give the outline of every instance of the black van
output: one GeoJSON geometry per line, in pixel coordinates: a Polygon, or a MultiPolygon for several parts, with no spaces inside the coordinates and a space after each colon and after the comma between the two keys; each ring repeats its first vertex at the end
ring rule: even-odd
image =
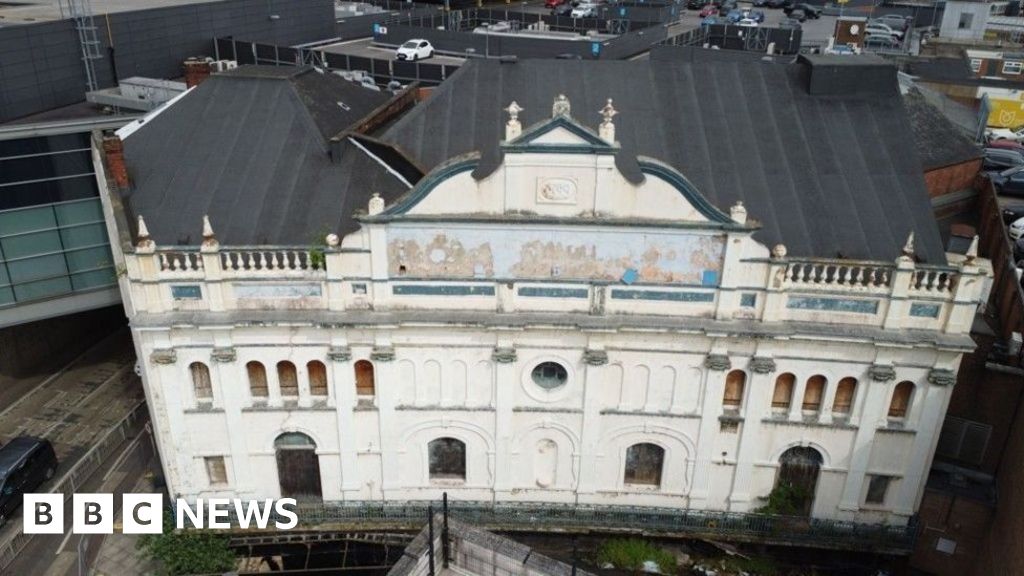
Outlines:
{"type": "Polygon", "coordinates": [[[25,436],[13,439],[0,449],[0,526],[2,526],[10,516],[22,503],[22,494],[32,492],[44,482],[52,478],[59,464],[52,445],[48,440],[25,436]]]}

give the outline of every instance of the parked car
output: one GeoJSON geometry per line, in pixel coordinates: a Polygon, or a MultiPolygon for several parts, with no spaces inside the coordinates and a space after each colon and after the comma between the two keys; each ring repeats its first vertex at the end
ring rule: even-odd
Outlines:
{"type": "Polygon", "coordinates": [[[1024,217],[1024,204],[1013,206],[1004,206],[1002,209],[1002,214],[1003,222],[1008,225],[1013,222],[1024,217]]]}
{"type": "Polygon", "coordinates": [[[999,193],[1007,195],[1024,195],[1024,166],[1017,166],[998,173],[991,173],[990,178],[999,193]]]}
{"type": "Polygon", "coordinates": [[[705,0],[688,0],[686,5],[687,9],[692,10],[699,10],[705,6],[705,0]]]}
{"type": "Polygon", "coordinates": [[[0,527],[4,524],[13,512],[19,508],[22,502],[22,494],[34,492],[41,484],[53,477],[58,467],[58,462],[52,444],[47,440],[22,435],[13,439],[0,449],[0,527]]]}
{"type": "Polygon", "coordinates": [[[877,34],[870,34],[863,40],[863,47],[870,49],[895,49],[900,47],[900,41],[890,36],[877,34]]]}
{"type": "Polygon", "coordinates": [[[905,31],[910,27],[911,19],[910,17],[894,14],[888,14],[872,18],[868,23],[869,25],[874,22],[885,24],[895,30],[905,31]]]}
{"type": "Polygon", "coordinates": [[[559,5],[552,9],[551,15],[555,16],[559,16],[568,17],[578,2],[568,2],[559,5]]]}
{"type": "Polygon", "coordinates": [[[766,6],[769,8],[778,9],[784,9],[794,5],[793,0],[767,0],[766,6]]]}
{"type": "Polygon", "coordinates": [[[766,16],[764,12],[759,10],[754,10],[744,9],[743,12],[743,17],[752,19],[758,23],[763,23],[766,16]]]}
{"type": "Polygon", "coordinates": [[[1020,218],[1012,223],[1008,226],[1008,233],[1010,238],[1015,241],[1021,238],[1024,234],[1024,218],[1020,218]]]}
{"type": "Polygon", "coordinates": [[[568,0],[544,0],[544,6],[552,9],[562,4],[568,3],[568,0]]]}
{"type": "Polygon", "coordinates": [[[799,9],[804,11],[808,19],[818,19],[821,15],[822,9],[819,7],[805,3],[798,3],[800,4],[791,5],[783,8],[785,14],[789,15],[794,9],[799,9]]]}
{"type": "Polygon", "coordinates": [[[1024,155],[1020,151],[996,148],[986,148],[984,152],[983,169],[987,171],[1001,171],[1016,166],[1024,166],[1024,155]]]}
{"type": "Polygon", "coordinates": [[[739,26],[746,27],[756,27],[759,25],[757,21],[753,19],[749,18],[742,18],[738,23],[739,26]]]}
{"type": "Polygon", "coordinates": [[[574,8],[570,14],[570,17],[575,18],[592,18],[597,17],[598,13],[599,5],[591,2],[581,2],[574,8]]]}
{"type": "Polygon", "coordinates": [[[753,0],[752,5],[756,7],[765,7],[769,4],[769,0],[753,0]]]}
{"type": "Polygon", "coordinates": [[[880,23],[868,23],[864,29],[864,35],[876,35],[889,36],[898,40],[902,40],[904,34],[902,30],[896,30],[886,24],[880,23]]]}
{"type": "Polygon", "coordinates": [[[706,4],[699,13],[700,18],[705,18],[711,16],[717,16],[719,12],[719,7],[714,4],[706,4]]]}
{"type": "Polygon", "coordinates": [[[427,40],[419,39],[413,39],[405,42],[396,51],[396,60],[415,61],[432,57],[434,53],[433,47],[427,40]]]}
{"type": "Polygon", "coordinates": [[[1017,142],[1024,140],[1024,126],[1016,130],[1012,130],[1004,128],[995,128],[986,130],[986,136],[990,141],[999,140],[1011,140],[1017,142]]]}
{"type": "Polygon", "coordinates": [[[729,11],[726,15],[726,19],[731,23],[737,23],[744,18],[744,12],[738,9],[734,9],[729,11]]]}
{"type": "Polygon", "coordinates": [[[701,25],[729,24],[728,20],[716,14],[704,17],[701,21],[701,25]]]}
{"type": "Polygon", "coordinates": [[[1015,140],[1003,139],[996,140],[992,140],[986,144],[987,148],[993,148],[1013,150],[1024,152],[1024,144],[1015,140]]]}
{"type": "Polygon", "coordinates": [[[807,20],[807,15],[803,10],[799,9],[794,9],[789,12],[788,17],[793,20],[795,20],[802,23],[807,20]]]}

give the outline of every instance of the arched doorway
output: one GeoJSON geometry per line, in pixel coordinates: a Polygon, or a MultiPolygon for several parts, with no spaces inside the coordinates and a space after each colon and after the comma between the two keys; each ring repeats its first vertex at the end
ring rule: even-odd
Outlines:
{"type": "Polygon", "coordinates": [[[275,441],[275,449],[280,488],[282,497],[290,497],[299,500],[322,500],[322,494],[319,463],[314,441],[308,436],[301,433],[293,432],[281,434],[275,441]]]}
{"type": "Polygon", "coordinates": [[[794,447],[785,451],[780,458],[780,467],[776,482],[776,489],[785,488],[792,497],[797,511],[803,515],[810,515],[815,495],[818,478],[823,461],[822,455],[815,448],[805,447],[794,447]]]}

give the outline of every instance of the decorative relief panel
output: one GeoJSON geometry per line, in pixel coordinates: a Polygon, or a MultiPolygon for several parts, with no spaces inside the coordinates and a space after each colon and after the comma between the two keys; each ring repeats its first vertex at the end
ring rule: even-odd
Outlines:
{"type": "Polygon", "coordinates": [[[551,204],[568,204],[572,205],[577,203],[577,186],[576,182],[568,178],[538,178],[536,200],[538,203],[551,204]]]}

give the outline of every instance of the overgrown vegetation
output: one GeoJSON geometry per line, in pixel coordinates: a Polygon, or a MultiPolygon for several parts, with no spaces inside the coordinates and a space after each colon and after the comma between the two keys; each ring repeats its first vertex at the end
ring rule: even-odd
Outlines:
{"type": "Polygon", "coordinates": [[[176,530],[172,520],[168,516],[173,517],[173,513],[165,516],[163,533],[142,535],[138,543],[138,548],[161,565],[165,574],[174,576],[201,573],[222,573],[234,569],[236,562],[235,555],[228,546],[228,538],[224,535],[206,530],[176,530]]]}
{"type": "Polygon", "coordinates": [[[760,499],[766,501],[765,505],[755,510],[755,512],[764,514],[798,516],[804,514],[804,504],[810,496],[807,490],[802,487],[786,482],[779,482],[767,496],[760,499]]]}
{"type": "Polygon", "coordinates": [[[631,571],[635,573],[641,572],[646,561],[652,561],[656,563],[661,573],[674,575],[676,566],[675,557],[669,552],[648,541],[637,538],[607,540],[600,545],[597,557],[599,564],[611,563],[615,568],[631,571]]]}

